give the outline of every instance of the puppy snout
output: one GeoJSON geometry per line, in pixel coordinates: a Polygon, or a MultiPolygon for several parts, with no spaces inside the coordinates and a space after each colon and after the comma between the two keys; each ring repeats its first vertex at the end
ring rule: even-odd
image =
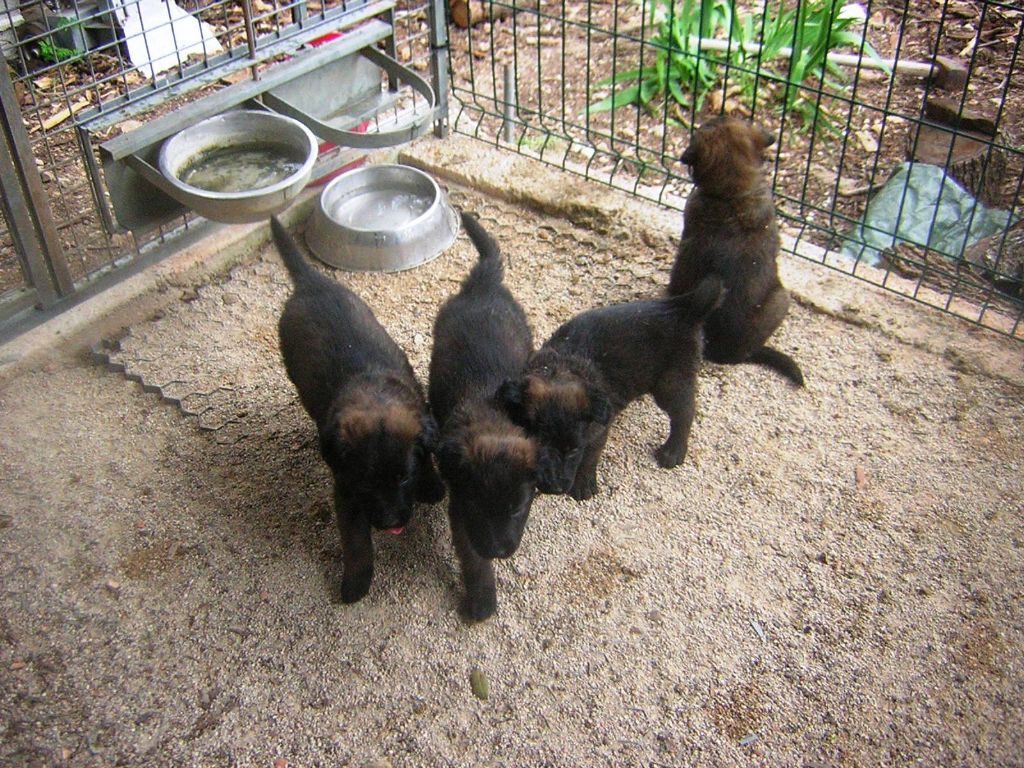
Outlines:
{"type": "Polygon", "coordinates": [[[514,544],[500,544],[495,547],[494,553],[492,556],[493,559],[505,559],[511,557],[515,552],[517,548],[514,544]]]}
{"type": "Polygon", "coordinates": [[[558,494],[567,493],[572,486],[575,476],[576,466],[562,461],[550,461],[547,466],[543,467],[538,477],[537,488],[541,493],[552,494],[558,494]]]}
{"type": "Polygon", "coordinates": [[[491,559],[505,559],[510,557],[516,552],[519,542],[517,538],[510,536],[495,536],[489,543],[486,556],[482,553],[482,555],[491,559]]]}
{"type": "Polygon", "coordinates": [[[572,484],[572,479],[552,473],[543,475],[538,480],[537,488],[541,493],[548,494],[562,494],[567,492],[572,484]]]}
{"type": "Polygon", "coordinates": [[[393,516],[377,517],[372,522],[375,529],[382,530],[390,530],[403,528],[407,521],[403,521],[398,515],[393,516]]]}
{"type": "Polygon", "coordinates": [[[405,527],[411,516],[411,509],[406,509],[400,506],[383,506],[377,508],[370,516],[371,522],[374,527],[381,530],[405,527]]]}
{"type": "Polygon", "coordinates": [[[512,556],[518,548],[519,538],[510,532],[500,532],[493,530],[476,529],[470,531],[470,538],[474,549],[480,557],[491,559],[504,559],[512,556]]]}

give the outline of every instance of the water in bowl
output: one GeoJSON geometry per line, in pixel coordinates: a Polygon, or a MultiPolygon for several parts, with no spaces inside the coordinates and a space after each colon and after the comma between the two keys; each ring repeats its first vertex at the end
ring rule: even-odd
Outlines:
{"type": "Polygon", "coordinates": [[[362,190],[358,193],[339,200],[332,210],[328,212],[332,219],[341,225],[352,229],[375,230],[384,230],[397,229],[413,221],[427,211],[431,203],[430,199],[416,193],[391,189],[370,190],[362,190]]]}
{"type": "Polygon", "coordinates": [[[301,168],[306,159],[289,146],[262,143],[235,145],[215,148],[201,153],[189,163],[179,175],[181,181],[191,186],[212,192],[226,193],[251,191],[271,186],[289,177],[301,168]]]}

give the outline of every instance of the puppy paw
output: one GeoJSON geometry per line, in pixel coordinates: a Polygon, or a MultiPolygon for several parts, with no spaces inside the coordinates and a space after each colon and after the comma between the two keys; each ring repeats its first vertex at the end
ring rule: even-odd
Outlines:
{"type": "Polygon", "coordinates": [[[440,502],[444,497],[446,492],[444,483],[436,472],[432,468],[420,475],[417,487],[417,500],[423,503],[432,504],[440,502]]]}
{"type": "Polygon", "coordinates": [[[663,445],[655,451],[655,456],[658,463],[662,468],[671,469],[681,464],[685,456],[685,450],[670,450],[667,445],[663,445]]]}
{"type": "Polygon", "coordinates": [[[369,590],[372,579],[372,571],[350,575],[346,574],[342,580],[340,593],[341,601],[346,604],[355,603],[365,597],[369,590]]]}
{"type": "Polygon", "coordinates": [[[598,485],[596,477],[583,478],[578,475],[569,491],[569,495],[575,500],[580,501],[589,499],[595,496],[598,491],[598,485]]]}
{"type": "Polygon", "coordinates": [[[465,616],[468,620],[477,622],[485,620],[489,618],[495,614],[497,610],[497,599],[495,590],[492,590],[474,594],[467,594],[464,599],[462,609],[465,616]]]}

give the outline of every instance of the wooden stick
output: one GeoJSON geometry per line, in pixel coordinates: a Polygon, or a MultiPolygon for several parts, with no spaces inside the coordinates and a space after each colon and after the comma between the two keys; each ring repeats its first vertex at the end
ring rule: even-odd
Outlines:
{"type": "MultiPolygon", "coordinates": [[[[939,67],[939,63],[920,62],[903,59],[875,59],[869,56],[858,54],[847,54],[836,52],[829,52],[827,56],[829,62],[839,65],[878,69],[886,68],[905,74],[923,77],[933,76],[939,67]]],[[[702,50],[723,52],[741,47],[737,43],[726,40],[690,37],[691,45],[697,46],[702,50]]],[[[762,50],[758,43],[749,43],[742,46],[747,53],[757,55],[762,50]]],[[[775,55],[776,58],[790,58],[794,51],[788,47],[781,47],[775,55]]]]}
{"type": "Polygon", "coordinates": [[[512,16],[514,12],[529,10],[536,10],[538,6],[538,0],[516,0],[514,8],[504,4],[495,4],[487,0],[450,0],[449,4],[452,21],[459,27],[465,29],[485,21],[495,21],[512,16]]]}
{"type": "Polygon", "coordinates": [[[65,107],[49,118],[43,124],[43,130],[48,131],[60,124],[84,108],[91,104],[91,100],[87,97],[79,100],[73,104],[65,107]]]}

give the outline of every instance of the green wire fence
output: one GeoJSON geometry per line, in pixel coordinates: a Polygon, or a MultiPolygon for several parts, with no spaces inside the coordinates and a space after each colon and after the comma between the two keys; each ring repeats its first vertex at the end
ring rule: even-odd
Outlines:
{"type": "Polygon", "coordinates": [[[942,0],[932,3],[819,0],[767,0],[761,4],[725,0],[663,0],[454,2],[449,26],[452,94],[450,121],[453,131],[474,136],[670,207],[681,208],[690,185],[679,159],[694,126],[715,114],[735,114],[763,124],[778,136],[770,168],[787,250],[1017,338],[1024,338],[1024,70],[1021,60],[1024,14],[1019,4],[989,0],[942,0]]]}

